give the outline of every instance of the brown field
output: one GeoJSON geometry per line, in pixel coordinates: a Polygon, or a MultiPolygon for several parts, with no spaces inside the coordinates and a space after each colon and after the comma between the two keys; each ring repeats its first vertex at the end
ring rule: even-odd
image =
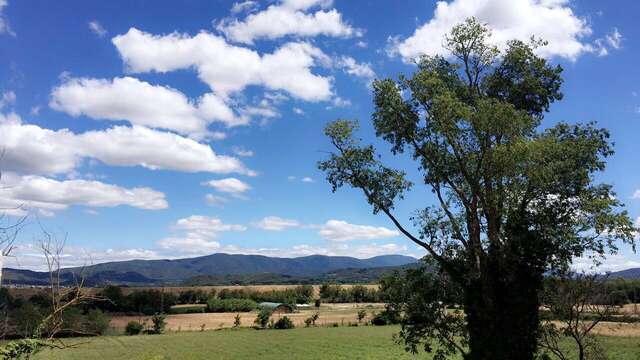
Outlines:
{"type": "MultiPolygon", "coordinates": [[[[296,326],[304,326],[304,320],[309,317],[317,311],[321,314],[315,325],[330,325],[335,323],[347,325],[350,322],[357,322],[357,312],[363,308],[368,311],[367,319],[370,319],[372,313],[377,313],[383,309],[384,304],[376,303],[362,303],[358,304],[350,303],[348,304],[323,304],[319,310],[313,307],[288,314],[274,314],[275,321],[282,316],[286,316],[290,318],[296,326]]],[[[236,313],[199,313],[195,314],[174,314],[166,316],[167,329],[173,331],[192,331],[201,330],[203,324],[205,330],[225,328],[232,327],[236,313]]],[[[150,317],[140,316],[113,316],[110,325],[116,332],[122,332],[124,328],[129,321],[146,321],[150,323],[150,317]]],[[[250,312],[240,313],[241,319],[241,326],[249,327],[253,325],[257,312],[250,312]]]]}
{"type": "MultiPolygon", "coordinates": [[[[178,295],[181,292],[187,290],[202,290],[206,292],[213,290],[219,291],[223,289],[241,289],[261,292],[275,290],[281,290],[294,288],[300,285],[230,285],[226,286],[205,286],[183,287],[122,287],[123,294],[126,295],[136,291],[147,290],[151,289],[160,290],[178,295]]],[[[19,298],[28,298],[36,294],[37,294],[47,290],[43,287],[9,287],[9,290],[12,296],[19,298]]],[[[84,291],[93,294],[99,293],[103,288],[85,288],[84,291]]],[[[312,285],[316,296],[319,294],[320,285],[312,285]]],[[[378,288],[378,284],[370,284],[362,286],[370,288],[378,288]]],[[[355,285],[344,284],[340,285],[346,288],[349,288],[355,285]]]]}

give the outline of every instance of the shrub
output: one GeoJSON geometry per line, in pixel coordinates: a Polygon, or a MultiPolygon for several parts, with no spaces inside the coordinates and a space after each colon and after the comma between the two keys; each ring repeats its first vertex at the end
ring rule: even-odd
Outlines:
{"type": "Polygon", "coordinates": [[[261,308],[254,322],[261,328],[266,328],[267,325],[272,314],[272,310],[267,308],[261,308]]]}
{"type": "Polygon", "coordinates": [[[86,317],[87,319],[87,328],[88,332],[93,334],[100,335],[104,334],[108,328],[110,321],[109,317],[104,314],[101,310],[97,309],[93,309],[88,312],[86,317]]]}
{"type": "Polygon", "coordinates": [[[375,315],[371,321],[372,325],[379,325],[377,326],[387,325],[398,324],[400,321],[400,315],[394,311],[385,310],[375,315]]]}
{"type": "Polygon", "coordinates": [[[234,319],[234,327],[240,327],[241,323],[241,318],[239,313],[237,314],[236,315],[234,319]]]}
{"type": "Polygon", "coordinates": [[[367,315],[366,310],[362,309],[358,311],[357,314],[358,323],[360,323],[366,316],[367,315]]]}
{"type": "Polygon", "coordinates": [[[152,327],[150,333],[157,334],[161,334],[163,333],[166,326],[165,315],[155,314],[152,318],[152,327]]]}
{"type": "Polygon", "coordinates": [[[139,322],[135,321],[131,321],[129,322],[128,322],[125,328],[125,334],[128,335],[137,335],[141,333],[143,329],[143,325],[139,322]]]}
{"type": "Polygon", "coordinates": [[[274,323],[273,328],[276,329],[292,329],[295,327],[293,323],[287,316],[283,316],[274,323]]]}
{"type": "Polygon", "coordinates": [[[318,308],[319,308],[321,304],[321,300],[320,299],[316,299],[315,302],[315,307],[318,308]]]}
{"type": "Polygon", "coordinates": [[[222,299],[212,298],[207,301],[207,312],[248,312],[256,309],[257,305],[255,301],[248,299],[236,299],[232,298],[228,299],[222,299]]]}

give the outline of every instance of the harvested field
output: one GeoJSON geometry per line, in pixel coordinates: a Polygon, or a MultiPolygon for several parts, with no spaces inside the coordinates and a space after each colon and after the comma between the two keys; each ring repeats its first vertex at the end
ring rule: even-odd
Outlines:
{"type": "MultiPolygon", "coordinates": [[[[357,312],[362,309],[367,310],[369,319],[371,314],[382,310],[385,304],[371,303],[349,304],[324,304],[318,309],[312,307],[295,313],[285,314],[274,314],[275,321],[281,316],[287,316],[293,321],[296,326],[304,326],[304,320],[317,312],[321,313],[316,324],[318,325],[345,324],[357,322],[357,312]]],[[[200,313],[196,314],[174,314],[166,316],[167,329],[173,331],[192,331],[201,330],[203,324],[205,330],[234,327],[233,325],[236,313],[200,313]]],[[[113,316],[110,325],[116,332],[121,332],[129,321],[145,321],[150,322],[150,317],[140,316],[113,316]]],[[[244,313],[239,313],[241,317],[241,326],[246,327],[252,326],[258,312],[246,312],[244,313]]]]}

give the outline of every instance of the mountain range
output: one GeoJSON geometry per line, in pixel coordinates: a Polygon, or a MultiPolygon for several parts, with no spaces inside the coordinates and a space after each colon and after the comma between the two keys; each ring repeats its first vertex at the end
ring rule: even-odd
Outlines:
{"type": "MultiPolygon", "coordinates": [[[[105,284],[136,285],[167,284],[179,284],[192,282],[214,281],[227,278],[227,282],[236,279],[266,278],[277,279],[289,278],[293,281],[316,278],[321,278],[337,271],[347,277],[357,276],[357,270],[397,267],[418,262],[416,258],[400,255],[385,255],[364,259],[342,256],[331,256],[315,255],[293,258],[282,258],[257,255],[244,255],[220,253],[199,257],[171,260],[136,260],[102,263],[80,268],[66,268],[59,271],[62,284],[70,284],[82,276],[87,286],[97,286],[105,284]]],[[[4,270],[3,277],[7,284],[22,285],[46,285],[49,281],[49,273],[8,268],[4,270]]],[[[379,274],[381,270],[367,272],[367,276],[371,274],[379,274]]]]}

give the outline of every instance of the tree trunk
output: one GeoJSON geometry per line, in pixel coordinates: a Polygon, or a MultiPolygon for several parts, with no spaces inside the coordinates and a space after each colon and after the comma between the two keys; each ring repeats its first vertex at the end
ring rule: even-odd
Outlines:
{"type": "Polygon", "coordinates": [[[542,286],[543,272],[540,268],[528,261],[528,251],[520,248],[516,257],[513,251],[489,253],[489,257],[484,264],[479,279],[469,281],[465,293],[465,312],[467,317],[470,339],[468,360],[510,359],[533,360],[536,353],[539,321],[539,291],[542,286]]]}

